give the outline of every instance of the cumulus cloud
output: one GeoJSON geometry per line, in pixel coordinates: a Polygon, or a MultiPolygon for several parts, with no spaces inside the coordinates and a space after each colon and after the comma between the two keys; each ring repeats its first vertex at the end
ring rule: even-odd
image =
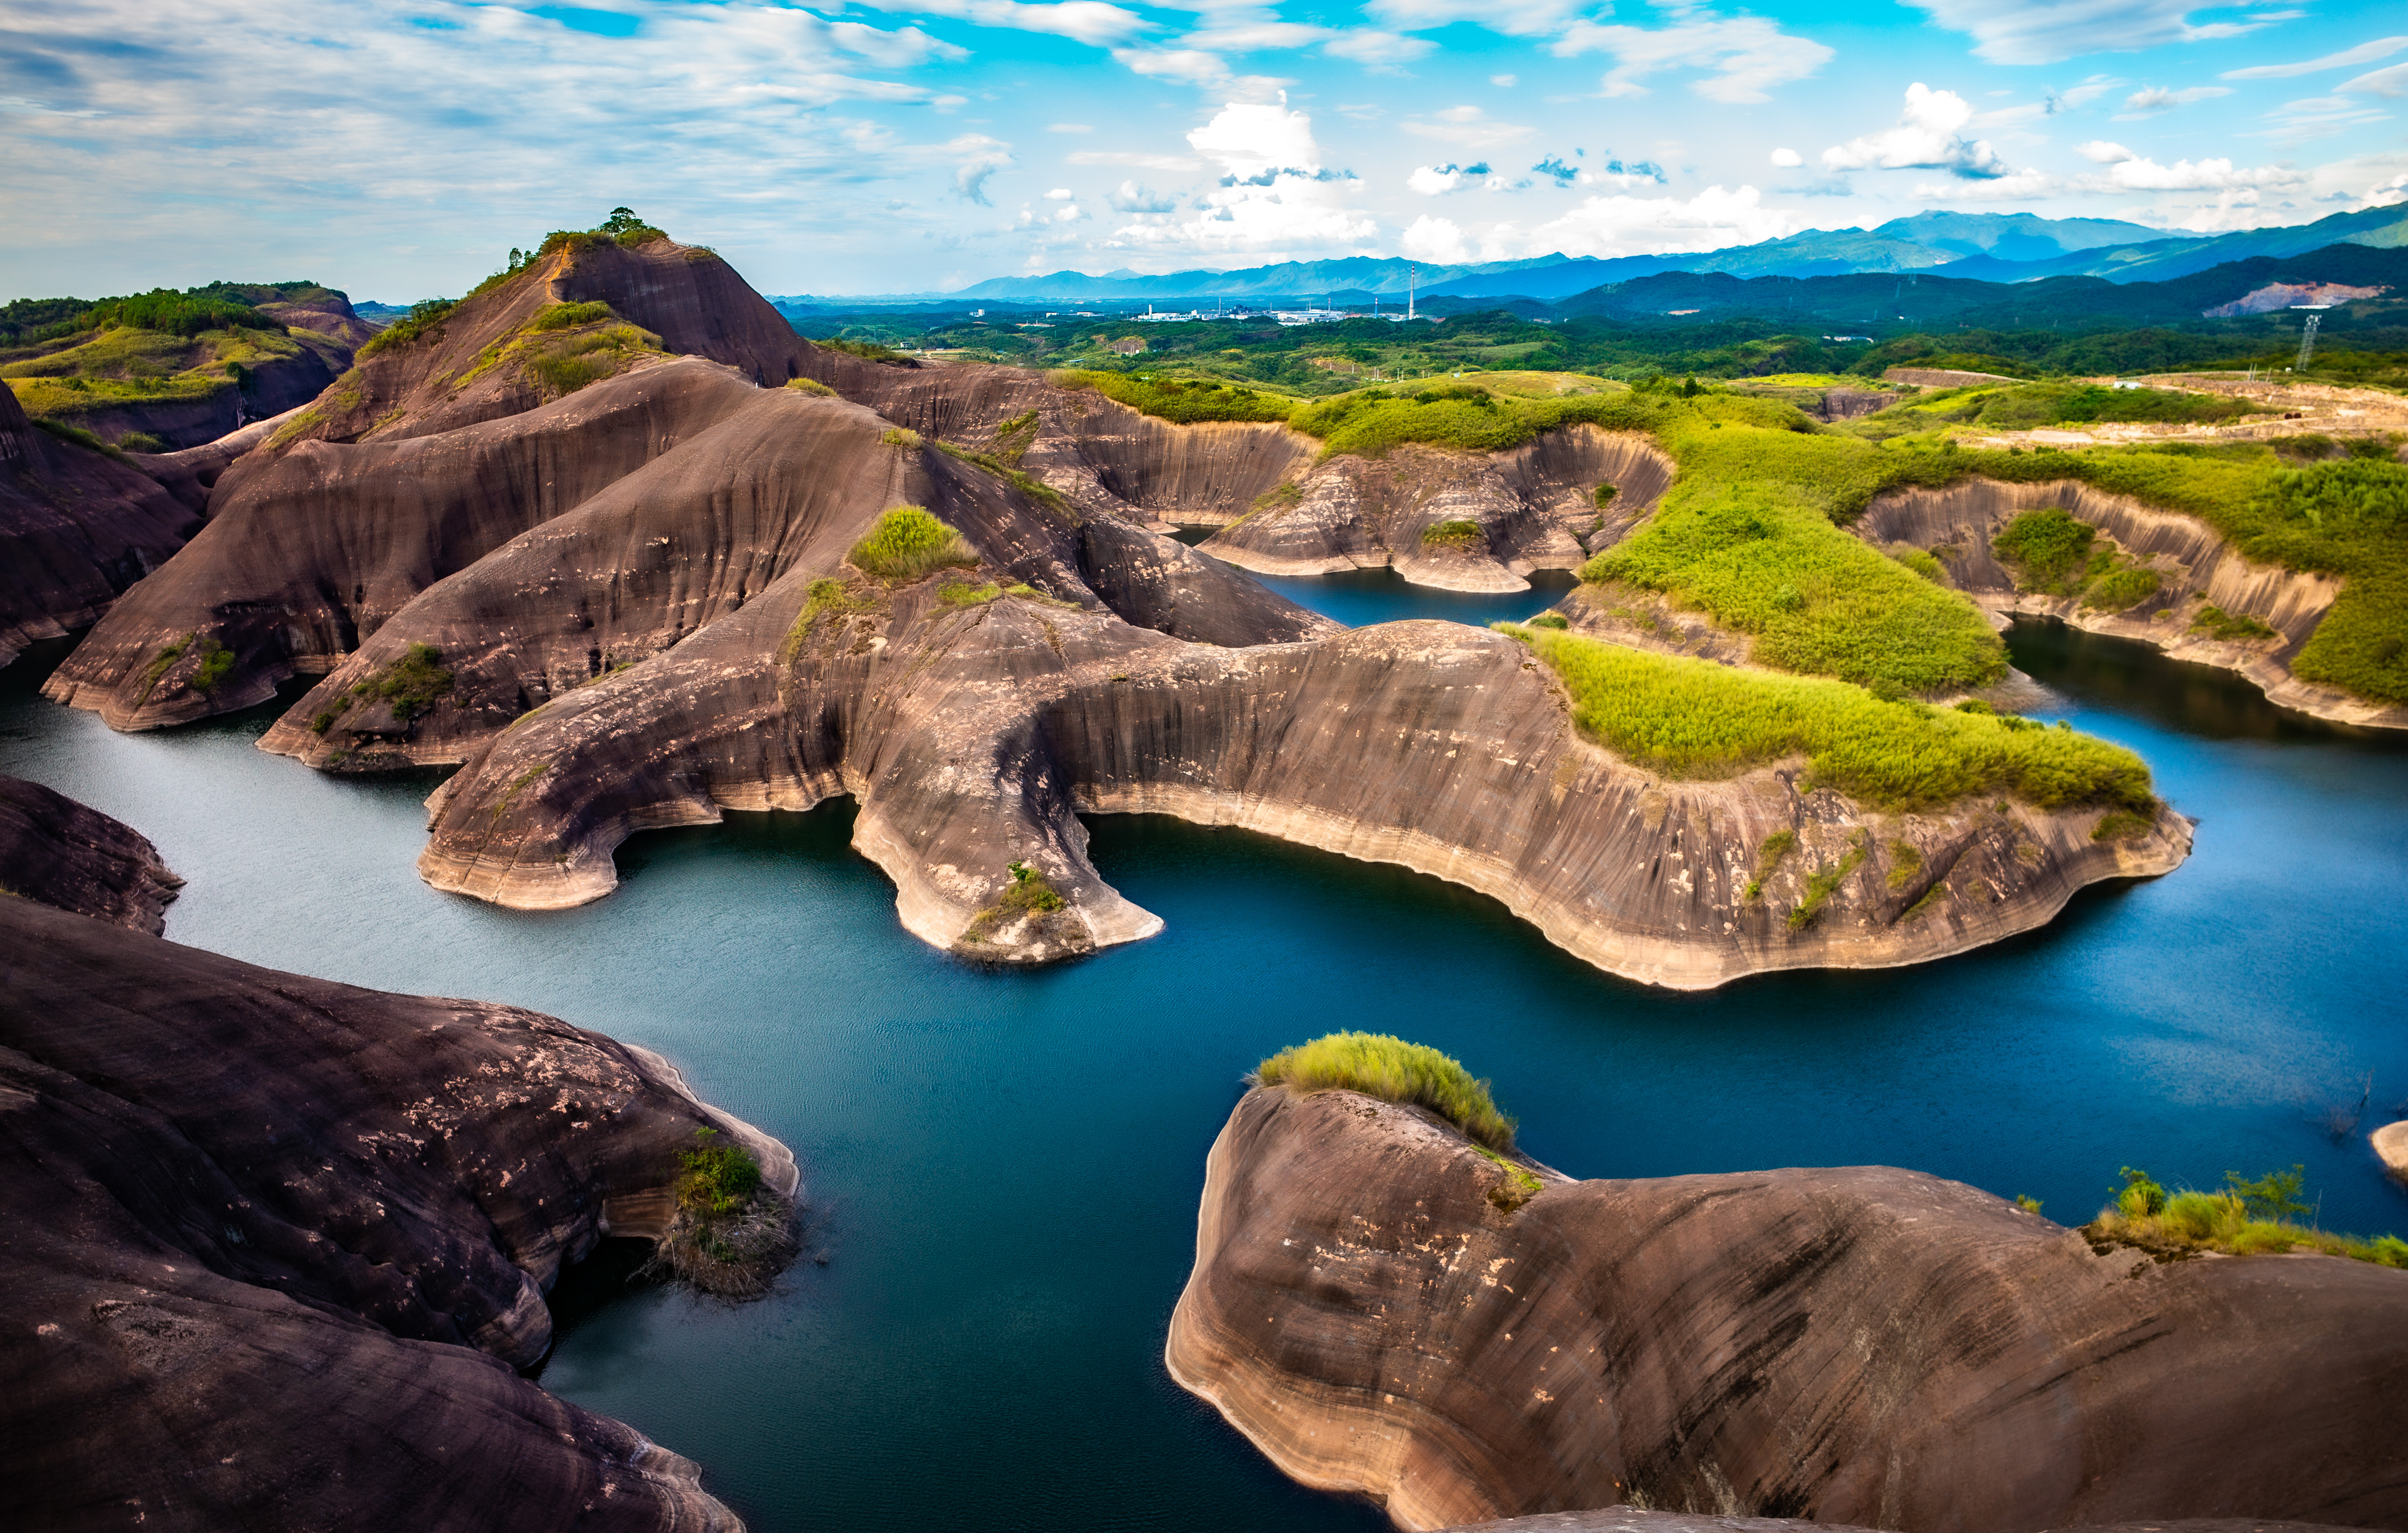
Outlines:
{"type": "Polygon", "coordinates": [[[1129,214],[1159,214],[1172,212],[1178,205],[1175,198],[1159,194],[1144,187],[1133,179],[1125,179],[1106,198],[1107,204],[1114,211],[1129,214]]]}
{"type": "Polygon", "coordinates": [[[1377,222],[1346,205],[1360,184],[1350,173],[1326,167],[1307,114],[1280,104],[1232,102],[1186,136],[1198,154],[1222,166],[1221,186],[1199,198],[1186,216],[1140,214],[1113,233],[1112,245],[1176,245],[1262,254],[1356,246],[1376,236],[1377,222]]]}
{"type": "Polygon", "coordinates": [[[1437,44],[1430,40],[1392,32],[1360,29],[1337,36],[1324,45],[1323,52],[1371,67],[1392,67],[1422,57],[1437,50],[1437,44]]]}
{"type": "Polygon", "coordinates": [[[1479,107],[1466,105],[1445,108],[1422,119],[1410,120],[1401,124],[1406,131],[1420,136],[1476,150],[1502,147],[1530,136],[1532,130],[1526,126],[1498,122],[1487,118],[1479,107]]]}
{"type": "Polygon", "coordinates": [[[959,155],[953,176],[954,191],[965,200],[983,206],[989,204],[984,186],[993,174],[1014,162],[1009,146],[983,134],[964,135],[946,147],[959,155]]]}
{"type": "Polygon", "coordinates": [[[1614,194],[1591,196],[1566,214],[1533,230],[1525,243],[1529,251],[1605,257],[1710,250],[1784,236],[1799,227],[1786,213],[1763,207],[1757,190],[1751,185],[1729,190],[1715,184],[1689,200],[1614,194]]]}
{"type": "Polygon", "coordinates": [[[1986,141],[1968,140],[1956,132],[1973,116],[1971,107],[1953,91],[1933,91],[1918,81],[1907,89],[1902,115],[1896,126],[1825,149],[1820,157],[1827,167],[1840,171],[1883,168],[1944,169],[1970,180],[2007,176],[2009,168],[1986,141]]]}
{"type": "Polygon", "coordinates": [[[860,0],[865,8],[961,20],[980,26],[1056,36],[1095,46],[1109,46],[1153,28],[1154,24],[1133,11],[1097,0],[1068,0],[1055,4],[1025,4],[1012,0],[860,0]]]}
{"type": "Polygon", "coordinates": [[[1511,89],[1518,85],[1518,76],[1508,73],[1502,73],[1490,76],[1490,84],[1505,89],[1511,89]]]}
{"type": "Polygon", "coordinates": [[[1787,168],[1795,168],[1803,165],[1803,158],[1795,150],[1784,147],[1772,150],[1769,157],[1770,164],[1777,167],[1787,168]]]}
{"type": "Polygon", "coordinates": [[[1834,55],[1830,47],[1783,32],[1776,22],[1758,17],[1720,18],[1681,11],[1684,19],[1660,30],[1580,20],[1567,27],[1551,50],[1560,57],[1598,50],[1615,57],[1615,66],[1600,79],[1601,93],[1609,97],[1646,94],[1641,79],[1670,69],[1705,70],[1706,78],[1692,81],[1691,90],[1705,98],[1732,105],[1767,102],[1770,89],[1810,76],[1834,55]]]}
{"type": "Polygon", "coordinates": [[[1918,184],[1914,190],[1916,197],[1947,198],[1958,201],[2023,202],[2059,194],[2067,190],[2067,182],[2038,169],[2026,169],[1985,179],[1918,184]]]}
{"type": "Polygon", "coordinates": [[[2046,115],[2055,115],[2080,108],[2093,100],[2124,84],[2122,79],[2110,77],[2094,75],[2077,85],[2049,96],[2043,104],[2046,115]]]}
{"type": "Polygon", "coordinates": [[[1534,36],[1556,33],[1579,13],[1591,7],[1595,0],[1372,0],[1366,12],[1399,31],[1429,30],[1458,22],[1469,22],[1505,36],[1534,36]]]}
{"type": "Polygon", "coordinates": [[[1425,195],[1439,195],[1456,191],[1478,182],[1491,174],[1491,168],[1485,162],[1458,166],[1454,164],[1416,167],[1408,178],[1409,189],[1425,195]]]}
{"type": "Polygon", "coordinates": [[[1451,220],[1424,214],[1403,233],[1400,243],[1403,253],[1413,259],[1445,265],[1460,265],[1472,259],[1462,230],[1451,220]]]}
{"type": "Polygon", "coordinates": [[[1994,64],[2040,65],[2094,52],[2141,50],[2167,44],[2237,36],[2285,18],[2285,13],[2261,13],[2243,21],[2190,22],[2190,14],[2204,7],[2195,0],[1906,0],[1941,26],[1976,38],[1975,55],[1994,64]]]}
{"type": "Polygon", "coordinates": [[[2286,166],[2241,167],[2228,158],[2177,161],[2172,165],[2161,165],[2120,144],[2102,140],[2078,145],[2077,153],[2106,167],[2102,174],[2077,179],[2069,184],[2072,189],[2107,192],[2162,192],[2254,190],[2293,193],[2308,186],[2308,175],[2286,166]]]}

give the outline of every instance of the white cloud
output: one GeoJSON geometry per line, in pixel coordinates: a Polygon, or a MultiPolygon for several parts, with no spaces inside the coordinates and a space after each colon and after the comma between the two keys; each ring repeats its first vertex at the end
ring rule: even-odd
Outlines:
{"type": "Polygon", "coordinates": [[[1460,166],[1451,164],[1441,166],[1418,166],[1409,175],[1407,183],[1410,190],[1424,195],[1436,196],[1455,191],[1477,179],[1460,166]]]}
{"type": "Polygon", "coordinates": [[[1551,50],[1560,57],[1598,50],[1612,55],[1618,63],[1599,81],[1603,95],[1616,97],[1647,93],[1641,79],[1670,69],[1708,70],[1707,78],[1692,81],[1691,90],[1708,99],[1729,104],[1751,104],[1768,101],[1770,89],[1810,76],[1833,56],[1833,50],[1821,43],[1783,33],[1777,23],[1758,17],[1716,18],[1704,15],[1656,30],[1581,20],[1568,26],[1551,50]]]}
{"type": "Polygon", "coordinates": [[[1770,155],[1770,163],[1776,167],[1788,168],[1795,168],[1803,165],[1803,158],[1797,150],[1784,147],[1774,149],[1770,155]]]}
{"type": "Polygon", "coordinates": [[[1058,4],[1024,4],[1011,0],[860,0],[865,8],[961,20],[980,26],[1062,36],[1096,47],[1109,46],[1153,28],[1154,23],[1125,8],[1097,0],[1065,0],[1058,4]]]}
{"type": "Polygon", "coordinates": [[[1762,207],[1759,193],[1751,185],[1731,191],[1715,184],[1688,200],[1615,195],[1593,196],[1562,216],[1533,230],[1524,242],[1529,251],[1603,256],[1681,252],[1759,242],[1795,233],[1799,226],[1786,213],[1762,207]]]}
{"type": "Polygon", "coordinates": [[[1518,76],[1508,73],[1489,76],[1491,84],[1504,89],[1513,89],[1518,83],[1518,76]]]}
{"type": "Polygon", "coordinates": [[[1013,164],[1010,146],[982,134],[963,135],[946,147],[959,156],[953,177],[954,190],[965,200],[986,206],[985,183],[995,172],[1013,164]]]}
{"type": "Polygon", "coordinates": [[[1533,130],[1526,126],[1488,120],[1481,108],[1471,106],[1455,106],[1431,114],[1426,119],[1409,120],[1400,126],[1415,136],[1471,150],[1492,150],[1528,137],[1533,130]]]}
{"type": "Polygon", "coordinates": [[[1064,122],[1057,122],[1049,125],[1046,131],[1057,134],[1085,134],[1093,131],[1093,124],[1064,122]]]}
{"type": "Polygon", "coordinates": [[[1906,168],[1946,169],[1965,179],[1990,179],[2007,176],[2009,168],[1986,141],[1968,140],[1956,133],[1973,116],[1970,104],[1952,91],[1932,91],[1919,81],[1907,88],[1901,118],[1894,127],[1825,149],[1820,158],[1832,170],[1906,168]]]}
{"type": "Polygon", "coordinates": [[[2027,169],[1986,179],[1919,184],[1914,189],[1915,197],[1945,198],[1956,201],[2025,202],[2062,193],[2067,185],[2055,177],[2037,169],[2027,169]]]}
{"type": "Polygon", "coordinates": [[[1108,206],[1115,211],[1124,213],[1161,214],[1174,211],[1178,204],[1174,198],[1158,194],[1130,179],[1122,181],[1119,187],[1107,197],[1108,206]]]}
{"type": "Polygon", "coordinates": [[[1385,31],[1362,29],[1341,34],[1324,45],[1323,52],[1374,68],[1390,68],[1434,52],[1439,45],[1430,40],[1385,31]]]}
{"type": "Polygon", "coordinates": [[[1072,199],[1075,194],[1069,188],[1056,188],[1047,192],[1043,194],[1048,200],[1064,201],[1072,199]]]}
{"type": "Polygon", "coordinates": [[[1240,21],[1191,33],[1181,40],[1192,47],[1212,50],[1240,52],[1271,50],[1291,50],[1305,47],[1332,36],[1330,28],[1266,19],[1240,21]]]}
{"type": "Polygon", "coordinates": [[[1591,7],[1595,0],[1376,0],[1365,8],[1367,13],[1400,31],[1430,30],[1457,22],[1469,22],[1505,36],[1534,36],[1557,33],[1577,14],[1591,7]]]}
{"type": "Polygon", "coordinates": [[[2286,145],[2335,136],[2349,129],[2388,121],[2390,114],[2362,100],[2344,93],[2290,101],[2264,116],[2273,126],[2258,135],[2286,145]]]}
{"type": "Polygon", "coordinates": [[[2045,104],[2046,111],[2052,115],[2064,111],[2076,109],[2125,83],[2122,79],[2105,76],[2092,76],[2077,85],[2049,97],[2045,104]]]}
{"type": "Polygon", "coordinates": [[[2041,64],[2095,52],[2140,50],[2172,43],[2230,37],[2253,31],[2280,18],[2280,12],[2240,22],[2190,23],[2189,14],[2204,7],[2196,0],[1906,0],[1941,26],[1976,38],[1975,54],[1995,64],[2041,64]]]}
{"type": "Polygon", "coordinates": [[[2389,98],[2397,98],[2408,93],[2408,64],[2401,64],[2361,75],[2336,87],[2337,93],[2375,94],[2389,98]]]}
{"type": "Polygon", "coordinates": [[[1354,247],[1378,236],[1377,222],[1346,205],[1360,184],[1349,174],[1326,167],[1307,113],[1280,105],[1231,102],[1187,137],[1196,151],[1223,167],[1221,185],[1199,200],[1188,216],[1140,214],[1113,233],[1111,245],[1163,246],[1265,255],[1354,247]]]}
{"type": "Polygon", "coordinates": [[[2229,95],[2234,93],[2228,87],[2201,86],[2176,91],[2160,88],[2145,88],[2131,94],[2125,102],[2125,111],[2117,116],[2117,121],[2129,121],[2156,114],[2199,101],[2229,95]]]}
{"type": "Polygon", "coordinates": [[[1417,260],[1445,265],[1461,265],[1472,259],[1461,230],[1452,220],[1427,215],[1418,218],[1403,234],[1400,244],[1403,254],[1417,260]]]}
{"type": "Polygon", "coordinates": [[[2287,78],[2330,69],[2353,66],[2387,57],[2408,46],[2408,36],[2391,36],[2377,39],[2312,60],[2289,64],[2252,66],[2224,72],[2219,78],[2229,79],[2248,79],[2287,78]]]}
{"type": "Polygon", "coordinates": [[[2117,143],[2095,141],[2078,147],[2084,157],[2108,167],[2102,175],[2082,177],[2068,184],[2074,190],[2126,192],[2220,191],[2248,189],[2291,192],[2303,189],[2310,183],[2308,175],[2285,166],[2239,167],[2229,159],[2180,160],[2170,165],[2161,165],[2117,143]]]}

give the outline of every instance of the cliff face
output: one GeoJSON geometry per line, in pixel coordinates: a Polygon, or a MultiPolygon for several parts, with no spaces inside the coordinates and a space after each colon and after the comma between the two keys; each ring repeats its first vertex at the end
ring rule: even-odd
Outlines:
{"type": "Polygon", "coordinates": [[[199,516],[136,468],[99,452],[64,442],[32,425],[10,391],[0,387],[0,666],[13,661],[29,643],[93,623],[125,589],[165,562],[199,526],[199,516]]]}
{"type": "Polygon", "coordinates": [[[0,774],[0,891],[154,936],[164,932],[164,910],[185,881],[167,868],[148,838],[122,824],[37,783],[0,774]]]}
{"type": "Polygon", "coordinates": [[[1527,590],[1527,575],[1537,569],[1570,569],[1653,510],[1672,480],[1673,465],[1643,437],[1578,424],[1506,453],[1481,455],[1404,446],[1377,462],[1342,454],[1299,471],[1201,545],[1205,552],[1243,567],[1272,574],[1305,575],[1385,566],[1415,583],[1472,593],[1527,590]],[[1601,484],[1615,484],[1618,493],[1601,513],[1594,496],[1601,484]]]}
{"type": "Polygon", "coordinates": [[[475,1002],[393,996],[265,970],[20,900],[0,900],[0,1282],[13,1323],[0,1336],[0,1455],[13,1512],[27,1526],[311,1527],[736,1529],[737,1520],[699,1488],[696,1467],[621,1425],[554,1399],[514,1371],[541,1358],[551,1340],[543,1292],[605,1234],[658,1235],[667,1218],[680,1150],[709,1126],[752,1147],[777,1196],[792,1199],[798,1177],[781,1145],[695,1101],[658,1058],[528,1011],[475,1002]]]}
{"type": "Polygon", "coordinates": [[[1912,489],[1886,494],[1874,500],[1853,529],[1876,545],[1905,543],[1940,553],[1952,583],[1992,610],[2051,616],[2088,630],[2147,642],[2175,657],[2239,671],[2280,705],[2344,724],[2408,728],[2408,709],[2379,704],[2293,677],[2288,666],[2314,633],[2343,587],[2339,577],[2253,565],[2233,552],[2207,523],[2071,481],[2016,485],[1977,479],[1944,490],[1912,489]],[[2161,579],[2157,595],[2121,613],[2084,609],[2076,599],[2022,592],[1992,550],[1992,539],[2022,512],[2052,506],[2086,523],[2161,579]],[[2202,607],[2211,605],[2230,615],[2253,617],[2277,632],[2272,639],[2220,639],[2189,627],[2202,607]]]}
{"type": "Polygon", "coordinates": [[[1297,1096],[1274,1087],[1250,1093],[1215,1143],[1208,1165],[1195,1272],[1172,1317],[1168,1368],[1298,1480],[1374,1497],[1407,1529],[1623,1502],[1696,1514],[1767,1515],[1942,1533],[2006,1533],[2166,1517],[2262,1517],[2387,1527],[2408,1513],[2408,1447],[2390,1404],[2408,1377],[2408,1273],[2325,1256],[2208,1258],[2161,1265],[2127,1249],[2095,1252],[2079,1236],[1971,1187],[1879,1167],[1575,1182],[1536,1167],[1545,1190],[1509,1214],[1485,1196],[1506,1172],[1426,1115],[1341,1091],[1297,1096]],[[2267,1432],[2267,1400],[2279,1400],[2284,1430],[2267,1432]]]}

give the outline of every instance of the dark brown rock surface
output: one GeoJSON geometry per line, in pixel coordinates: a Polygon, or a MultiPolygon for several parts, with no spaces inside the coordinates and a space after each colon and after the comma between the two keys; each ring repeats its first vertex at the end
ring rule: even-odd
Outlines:
{"type": "Polygon", "coordinates": [[[118,821],[37,783],[0,774],[0,891],[154,936],[164,932],[164,911],[184,881],[166,867],[149,839],[118,821]]]}
{"type": "Polygon", "coordinates": [[[1692,1513],[1778,1516],[1934,1533],[2010,1533],[2170,1517],[2264,1518],[2396,1528],[2408,1517],[2408,1439],[2396,1403],[2408,1382],[2408,1272],[2315,1254],[2158,1261],[2127,1249],[2094,1251],[2082,1236],[1962,1184],[1882,1167],[1575,1182],[1538,1167],[1545,1189],[1510,1214],[1485,1196],[1506,1173],[1434,1118],[1344,1091],[1301,1096],[1269,1087],[1243,1098],[1210,1154],[1196,1266],[1169,1328],[1168,1367],[1291,1474],[1312,1484],[1369,1494],[1409,1529],[1620,1503],[1692,1513]]]}
{"type": "Polygon", "coordinates": [[[94,451],[59,439],[30,423],[12,392],[0,386],[0,666],[15,660],[28,643],[93,624],[125,589],[165,562],[200,526],[200,517],[134,466],[94,451]]]}
{"type": "Polygon", "coordinates": [[[794,1162],[779,1144],[695,1101],[657,1057],[514,1007],[382,994],[256,967],[23,901],[0,899],[0,1468],[11,1526],[62,1530],[102,1526],[733,1529],[737,1520],[699,1488],[695,1467],[617,1423],[554,1399],[514,1370],[542,1356],[551,1334],[543,1291],[605,1234],[658,1235],[671,1211],[677,1150],[708,1125],[753,1147],[781,1196],[796,1190],[794,1162]]]}

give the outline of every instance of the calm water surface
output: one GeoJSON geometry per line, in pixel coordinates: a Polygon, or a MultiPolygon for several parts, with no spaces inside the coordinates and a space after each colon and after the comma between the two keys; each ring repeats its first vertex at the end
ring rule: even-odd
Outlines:
{"type": "MultiPolygon", "coordinates": [[[[1167,1378],[1158,1355],[1168,1313],[1190,1266],[1202,1158],[1254,1060],[1338,1026],[1391,1030],[1440,1046],[1491,1077],[1533,1153],[1576,1175],[1618,1176],[1877,1162],[1925,1168],[2086,1219],[2124,1163],[2199,1184],[2301,1161],[2329,1226],[2408,1230],[2408,1210],[2358,1137],[2338,1144],[2310,1119],[2372,1073],[2375,1113],[2408,1096],[2408,1042],[2397,979],[2408,876],[2408,750],[2279,713],[2238,680],[2052,626],[2014,634],[2017,663],[2063,696],[2055,715],[2140,750],[2174,804],[2201,820],[2196,857],[2169,879],[2088,894],[2049,929],[1931,967],[1873,974],[1765,977],[1702,996],[1649,992],[1576,965],[1488,900],[1424,877],[1154,818],[1096,818],[1092,852],[1106,877],[1168,923],[1160,938],[1040,974],[973,972],[901,933],[884,878],[848,850],[849,805],[639,837],[622,850],[623,889],[583,910],[518,914],[429,892],[413,875],[427,782],[339,783],[251,748],[267,713],[131,738],[27,695],[32,662],[0,675],[0,769],[41,780],[145,830],[191,883],[168,917],[172,939],[363,984],[520,1002],[662,1049],[702,1093],[792,1144],[805,1168],[814,1251],[776,1298],[735,1311],[640,1288],[599,1260],[564,1284],[562,1338],[542,1382],[702,1461],[710,1486],[759,1528],[1374,1529],[1369,1509],[1296,1488],[1167,1378]]],[[[1553,595],[1515,597],[1516,611],[1356,578],[1272,583],[1337,615],[1526,615],[1553,595]]]]}

